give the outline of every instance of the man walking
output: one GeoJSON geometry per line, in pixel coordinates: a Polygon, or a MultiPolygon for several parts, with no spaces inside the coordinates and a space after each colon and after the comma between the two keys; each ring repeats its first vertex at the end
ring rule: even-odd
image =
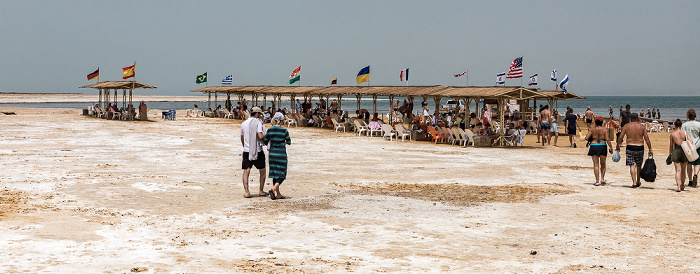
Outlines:
{"type": "Polygon", "coordinates": [[[265,134],[265,128],[261,119],[262,110],[258,107],[252,107],[250,118],[245,121],[241,124],[241,140],[243,147],[242,163],[243,175],[244,197],[249,198],[253,197],[250,193],[248,184],[249,176],[252,166],[258,169],[260,174],[259,192],[259,196],[266,196],[267,194],[263,189],[266,176],[265,159],[265,155],[262,148],[265,134]]]}
{"type": "Polygon", "coordinates": [[[577,123],[578,117],[574,114],[573,113],[573,109],[568,109],[565,118],[565,124],[566,132],[569,136],[570,146],[576,148],[576,131],[578,127],[577,123]]]}
{"type": "MultiPolygon", "coordinates": [[[[681,130],[687,132],[688,136],[694,143],[696,145],[697,151],[700,151],[700,122],[696,121],[696,113],[694,109],[689,109],[686,114],[688,121],[682,124],[681,130]]],[[[697,187],[697,176],[700,171],[700,157],[694,161],[690,161],[687,165],[687,178],[689,178],[689,186],[693,187],[697,187]]]]}
{"type": "MultiPolygon", "coordinates": [[[[639,122],[639,115],[636,113],[630,113],[630,121],[623,127],[617,142],[616,151],[620,151],[620,145],[624,137],[626,137],[626,165],[630,167],[630,173],[633,181],[632,188],[635,188],[641,186],[640,178],[640,174],[644,157],[644,143],[645,141],[649,150],[648,155],[649,157],[653,156],[651,143],[646,130],[646,127],[639,122]]],[[[627,109],[629,110],[629,105],[627,105],[627,109]]]]}
{"type": "Polygon", "coordinates": [[[585,113],[585,122],[587,126],[587,130],[591,131],[590,130],[590,128],[593,121],[594,115],[589,105],[585,113]]]}
{"type": "Polygon", "coordinates": [[[551,139],[550,133],[551,125],[549,121],[551,120],[551,114],[549,110],[549,106],[545,105],[541,111],[539,117],[540,125],[542,133],[542,143],[543,147],[546,143],[550,143],[551,139]]]}

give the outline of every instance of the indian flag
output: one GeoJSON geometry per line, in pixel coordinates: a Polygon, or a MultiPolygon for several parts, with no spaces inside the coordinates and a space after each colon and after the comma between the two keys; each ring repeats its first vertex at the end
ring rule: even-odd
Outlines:
{"type": "Polygon", "coordinates": [[[300,81],[300,72],[301,66],[300,66],[294,70],[290,76],[289,80],[289,84],[293,84],[295,82],[300,81]]]}

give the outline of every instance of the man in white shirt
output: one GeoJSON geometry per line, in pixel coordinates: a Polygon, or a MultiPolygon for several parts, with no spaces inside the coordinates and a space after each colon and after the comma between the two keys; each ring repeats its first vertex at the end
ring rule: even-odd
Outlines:
{"type": "MultiPolygon", "coordinates": [[[[685,131],[696,146],[698,152],[700,149],[700,122],[696,121],[696,111],[693,109],[688,109],[686,116],[688,121],[682,124],[681,130],[685,131]]],[[[700,157],[696,161],[689,161],[687,168],[687,175],[689,179],[689,186],[693,187],[697,187],[697,176],[700,171],[700,157]]]]}
{"type": "Polygon", "coordinates": [[[261,120],[262,110],[258,107],[253,107],[251,110],[251,117],[241,124],[241,142],[243,146],[242,164],[243,174],[244,197],[249,198],[253,197],[250,193],[248,185],[249,176],[252,166],[254,166],[259,170],[260,176],[259,196],[267,196],[267,193],[263,189],[266,176],[265,159],[265,155],[262,148],[265,132],[265,128],[261,120]]]}

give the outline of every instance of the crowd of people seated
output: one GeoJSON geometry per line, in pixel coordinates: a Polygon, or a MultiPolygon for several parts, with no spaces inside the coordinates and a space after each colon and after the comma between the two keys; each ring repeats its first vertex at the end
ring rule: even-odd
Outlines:
{"type": "MultiPolygon", "coordinates": [[[[124,120],[132,120],[137,119],[137,114],[133,104],[129,104],[126,108],[122,107],[117,109],[117,104],[108,103],[107,109],[102,109],[99,104],[92,105],[88,107],[88,115],[97,118],[111,119],[124,120]]],[[[143,113],[142,116],[146,118],[145,109],[143,112],[139,109],[139,113],[143,113]]],[[[145,106],[145,104],[142,100],[141,104],[145,106]]]]}

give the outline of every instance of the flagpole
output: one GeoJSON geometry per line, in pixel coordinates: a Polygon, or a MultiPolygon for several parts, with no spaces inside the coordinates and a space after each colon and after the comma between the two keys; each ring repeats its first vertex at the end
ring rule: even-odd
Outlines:
{"type": "Polygon", "coordinates": [[[466,86],[470,86],[468,84],[468,69],[466,72],[466,86]]]}

